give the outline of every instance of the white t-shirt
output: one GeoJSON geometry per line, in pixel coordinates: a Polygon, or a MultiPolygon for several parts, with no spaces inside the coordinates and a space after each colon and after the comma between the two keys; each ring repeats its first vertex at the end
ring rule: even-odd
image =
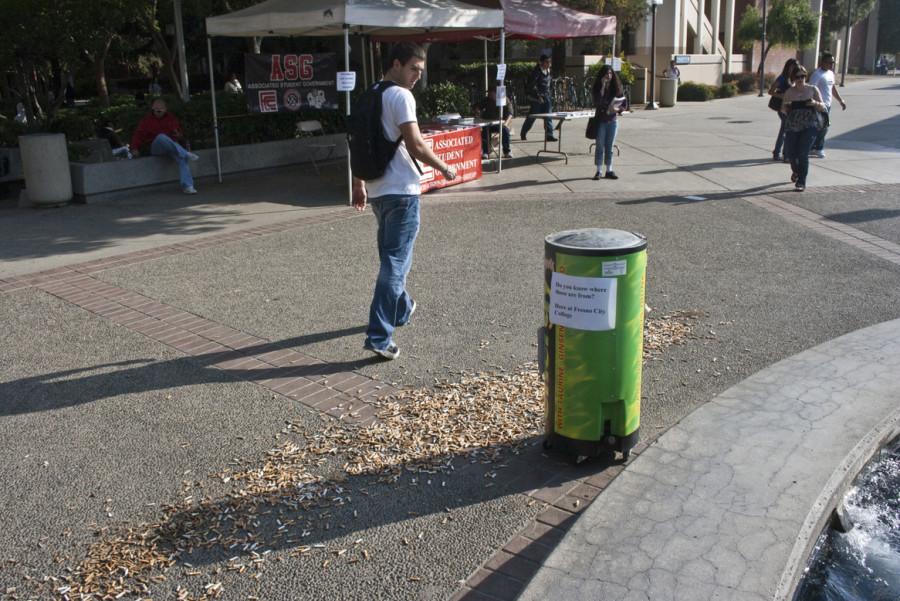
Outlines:
{"type": "MultiPolygon", "coordinates": [[[[391,194],[404,195],[419,195],[421,191],[420,174],[406,148],[405,143],[401,142],[384,175],[380,178],[366,182],[367,195],[370,199],[391,194]]],[[[392,141],[401,137],[399,125],[416,121],[416,103],[411,91],[396,84],[384,91],[382,98],[382,123],[386,137],[392,141]]]]}
{"type": "Polygon", "coordinates": [[[812,74],[809,79],[809,84],[814,85],[818,88],[824,103],[830,109],[832,102],[832,89],[835,83],[835,76],[832,70],[824,70],[818,67],[812,74]]]}

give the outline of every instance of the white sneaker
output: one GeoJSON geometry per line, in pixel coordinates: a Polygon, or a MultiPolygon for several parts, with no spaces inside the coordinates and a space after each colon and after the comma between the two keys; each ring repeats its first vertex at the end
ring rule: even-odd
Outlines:
{"type": "Polygon", "coordinates": [[[200,158],[197,154],[190,152],[187,153],[187,158],[191,161],[196,161],[200,158]]]}
{"type": "Polygon", "coordinates": [[[400,354],[400,350],[396,344],[392,342],[386,349],[376,349],[369,345],[368,343],[364,344],[364,349],[372,352],[387,360],[394,360],[398,358],[400,354]]]}
{"type": "Polygon", "coordinates": [[[194,186],[188,186],[184,188],[183,187],[183,192],[190,195],[193,194],[197,194],[198,192],[194,186]]]}

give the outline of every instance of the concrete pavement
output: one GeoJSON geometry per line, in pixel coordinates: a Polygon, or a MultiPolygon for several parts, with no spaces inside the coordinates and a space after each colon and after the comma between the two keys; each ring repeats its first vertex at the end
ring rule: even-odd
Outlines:
{"type": "MultiPolygon", "coordinates": [[[[504,173],[424,197],[422,230],[409,285],[420,304],[415,323],[397,334],[404,355],[395,363],[374,363],[359,350],[375,265],[372,218],[342,207],[340,167],[329,173],[335,185],[313,189],[311,176],[283,171],[204,183],[199,199],[155,191],[116,203],[37,211],[0,211],[0,294],[6,325],[0,347],[0,445],[10,461],[0,472],[4,486],[3,545],[0,590],[30,599],[33,578],[58,577],[87,554],[98,530],[184,523],[189,514],[167,515],[162,506],[209,497],[203,511],[221,517],[233,488],[219,476],[233,465],[260,465],[284,440],[306,445],[341,416],[363,407],[372,417],[371,399],[391,390],[429,391],[436,380],[458,380],[461,370],[513,373],[534,358],[533,334],[541,318],[542,237],[570,227],[605,226],[642,231],[651,241],[647,296],[652,319],[680,312],[693,333],[645,364],[642,433],[649,440],[730,388],[758,371],[843,335],[900,317],[894,298],[900,286],[900,254],[890,225],[900,209],[893,183],[897,183],[896,93],[880,79],[854,83],[845,90],[851,110],[836,116],[828,160],[815,162],[806,194],[790,193],[785,165],[770,162],[768,144],[778,120],[753,96],[628,116],[620,127],[619,181],[590,181],[593,169],[576,121],[563,132],[570,160],[528,158],[540,144],[516,142],[504,173]]],[[[174,597],[179,586],[197,596],[219,581],[226,599],[358,598],[439,599],[453,595],[480,598],[515,598],[560,539],[559,553],[568,552],[568,528],[589,523],[596,511],[586,502],[614,491],[621,467],[596,463],[576,470],[542,454],[527,436],[521,449],[510,440],[500,462],[479,464],[454,455],[455,470],[436,478],[409,474],[396,482],[340,477],[354,503],[297,513],[281,502],[268,508],[281,521],[263,520],[257,539],[269,553],[260,565],[247,550],[236,553],[261,576],[251,579],[233,568],[234,548],[213,545],[199,559],[182,554],[151,589],[156,596],[174,597]],[[299,524],[294,538],[273,535],[290,519],[299,524]]],[[[339,461],[309,467],[318,478],[334,479],[342,474],[339,461]]],[[[653,454],[654,445],[623,471],[626,475],[653,454]]],[[[63,585],[49,580],[40,596],[63,585]]],[[[533,586],[552,582],[540,572],[533,586]]]]}

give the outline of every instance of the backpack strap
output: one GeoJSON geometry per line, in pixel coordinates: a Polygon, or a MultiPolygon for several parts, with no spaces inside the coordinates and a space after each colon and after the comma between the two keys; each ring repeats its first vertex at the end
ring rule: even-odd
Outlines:
{"type": "MultiPolygon", "coordinates": [[[[380,101],[383,103],[383,93],[389,88],[400,85],[395,82],[388,80],[382,80],[374,84],[380,96],[382,97],[380,101]]],[[[420,175],[423,175],[424,173],[417,159],[409,155],[420,175]]],[[[394,143],[397,147],[402,141],[402,135],[394,143]]]]}

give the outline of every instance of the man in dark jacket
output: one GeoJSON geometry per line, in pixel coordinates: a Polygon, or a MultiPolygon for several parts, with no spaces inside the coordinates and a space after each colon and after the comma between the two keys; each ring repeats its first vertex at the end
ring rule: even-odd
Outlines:
{"type": "MultiPolygon", "coordinates": [[[[551,87],[551,76],[550,72],[551,60],[550,55],[542,54],[538,63],[530,74],[526,83],[526,98],[530,103],[529,117],[524,121],[521,131],[521,140],[526,140],[527,133],[536,119],[530,116],[532,114],[548,113],[552,111],[550,87],[551,87]]],[[[557,141],[554,136],[552,119],[544,118],[545,137],[547,141],[557,141]]]]}

